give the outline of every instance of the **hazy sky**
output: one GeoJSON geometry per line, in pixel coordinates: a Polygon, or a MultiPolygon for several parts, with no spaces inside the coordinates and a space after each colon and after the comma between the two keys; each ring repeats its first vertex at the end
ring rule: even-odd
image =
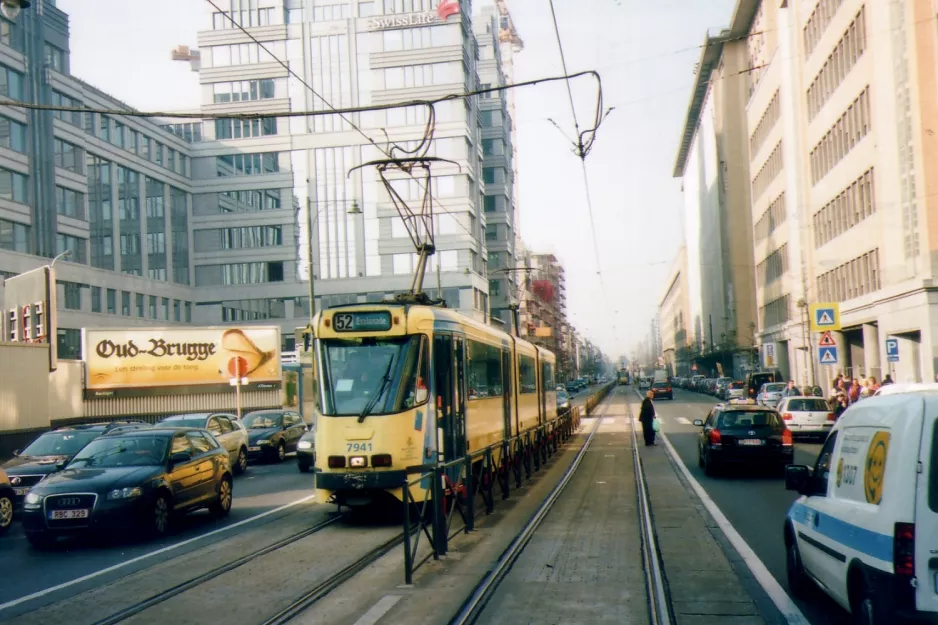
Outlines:
{"type": "MultiPolygon", "coordinates": [[[[572,323],[582,334],[595,341],[614,359],[647,337],[672,259],[680,244],[682,201],[680,181],[671,177],[700,48],[708,29],[727,25],[736,0],[554,0],[569,71],[597,70],[603,78],[604,107],[616,107],[604,123],[586,160],[602,279],[598,275],[581,165],[566,137],[575,136],[568,97],[563,83],[524,88],[517,93],[515,122],[518,128],[521,234],[530,249],[555,253],[566,267],[568,305],[572,323]]],[[[199,107],[198,78],[187,63],[170,61],[170,50],[181,43],[196,48],[196,33],[206,25],[206,4],[200,0],[161,0],[156,12],[152,0],[58,0],[57,6],[70,15],[72,73],[141,110],[179,110],[199,107]]],[[[525,48],[515,56],[515,82],[562,74],[550,11],[545,0],[509,0],[509,7],[525,48]]],[[[592,78],[581,78],[571,84],[581,129],[590,126],[596,110],[596,87],[592,78]]]]}

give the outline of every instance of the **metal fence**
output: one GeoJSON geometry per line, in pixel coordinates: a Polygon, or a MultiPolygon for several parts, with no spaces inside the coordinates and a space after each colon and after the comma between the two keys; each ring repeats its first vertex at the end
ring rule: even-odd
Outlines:
{"type": "MultiPolygon", "coordinates": [[[[435,560],[447,553],[450,541],[461,532],[468,533],[474,530],[476,518],[483,512],[476,505],[480,496],[484,515],[494,512],[496,486],[503,500],[509,499],[513,481],[515,490],[520,488],[525,480],[529,481],[580,427],[581,409],[573,408],[566,413],[531,430],[449,462],[407,467],[408,479],[402,483],[404,518],[405,584],[412,585],[414,572],[431,558],[435,560]],[[431,552],[418,559],[418,551],[424,539],[431,552]],[[457,513],[462,522],[462,527],[452,528],[457,513]],[[418,486],[423,495],[422,502],[413,492],[418,486]]],[[[587,399],[583,412],[588,416],[616,385],[611,383],[587,399]]]]}

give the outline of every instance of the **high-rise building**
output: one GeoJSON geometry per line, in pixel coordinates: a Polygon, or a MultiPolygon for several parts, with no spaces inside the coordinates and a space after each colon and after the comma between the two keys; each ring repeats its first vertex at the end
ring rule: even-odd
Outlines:
{"type": "MultiPolygon", "coordinates": [[[[68,251],[72,254],[57,261],[58,345],[60,358],[77,358],[80,353],[80,328],[90,326],[126,326],[186,323],[192,320],[194,296],[191,266],[191,164],[188,143],[145,118],[62,111],[29,110],[0,104],[0,274],[7,277],[33,269],[68,251]]],[[[131,111],[129,106],[70,75],[68,16],[47,0],[36,0],[12,22],[0,18],[0,97],[43,105],[131,111]]]]}
{"type": "MultiPolygon", "coordinates": [[[[489,291],[492,317],[502,320],[507,328],[511,328],[512,320],[510,306],[518,303],[517,291],[525,276],[515,266],[517,232],[515,204],[513,124],[508,109],[509,90],[483,94],[480,100],[482,163],[482,178],[484,185],[483,207],[486,222],[485,238],[488,254],[489,291]]],[[[478,67],[480,87],[484,89],[506,85],[509,81],[504,72],[503,48],[499,39],[499,17],[494,6],[481,8],[475,24],[475,31],[479,46],[479,62],[478,67]]]]}
{"type": "MultiPolygon", "coordinates": [[[[476,46],[471,19],[472,2],[449,0],[389,0],[385,2],[295,3],[272,1],[239,3],[238,12],[210,14],[210,29],[199,33],[204,112],[270,111],[270,119],[245,121],[219,120],[205,128],[194,155],[196,195],[194,203],[195,283],[200,293],[197,320],[210,323],[253,317],[256,311],[282,319],[286,329],[308,313],[309,226],[312,222],[313,277],[317,308],[336,304],[376,301],[409,289],[416,262],[414,245],[384,183],[370,161],[406,155],[425,139],[430,141],[429,154],[454,161],[431,165],[436,251],[429,265],[424,287],[434,296],[439,286],[448,304],[485,319],[489,310],[483,209],[482,148],[478,98],[451,100],[434,105],[435,117],[428,136],[428,108],[420,106],[335,115],[332,107],[360,107],[434,98],[477,88],[476,46]],[[318,111],[317,116],[276,118],[277,111],[318,111]],[[246,27],[258,44],[233,25],[230,17],[246,27]]],[[[389,169],[387,180],[408,207],[418,212],[427,194],[423,171],[416,168],[409,174],[389,169]]]]}

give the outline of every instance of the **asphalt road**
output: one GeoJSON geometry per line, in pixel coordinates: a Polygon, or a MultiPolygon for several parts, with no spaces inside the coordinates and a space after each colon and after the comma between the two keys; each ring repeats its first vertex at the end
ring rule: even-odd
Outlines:
{"type": "MultiPolygon", "coordinates": [[[[188,539],[193,539],[275,509],[313,494],[314,479],[312,473],[302,474],[297,468],[294,455],[290,454],[282,464],[252,464],[244,475],[235,478],[233,506],[230,515],[224,519],[214,519],[205,510],[181,517],[170,537],[159,541],[120,541],[81,539],[63,540],[55,550],[38,552],[30,546],[18,522],[0,540],[0,604],[68,582],[188,539]]],[[[116,570],[112,576],[104,575],[70,587],[55,598],[74,593],[144,568],[187,552],[228,538],[257,524],[269,522],[293,512],[296,508],[289,508],[250,523],[194,541],[184,546],[116,570]]],[[[4,612],[0,610],[0,621],[4,612]]]]}
{"type": "MultiPolygon", "coordinates": [[[[779,583],[787,590],[783,530],[784,520],[790,505],[799,495],[785,489],[783,478],[769,474],[761,475],[748,472],[737,474],[724,472],[713,477],[707,477],[697,463],[697,437],[701,429],[692,425],[693,419],[704,419],[710,409],[719,400],[709,396],[676,389],[673,401],[657,400],[655,404],[663,431],[692,475],[699,483],[779,583]]],[[[806,600],[794,600],[810,622],[816,625],[846,625],[850,623],[849,614],[818,590],[806,600]]],[[[822,446],[819,442],[795,442],[795,463],[813,465],[822,446]]]]}

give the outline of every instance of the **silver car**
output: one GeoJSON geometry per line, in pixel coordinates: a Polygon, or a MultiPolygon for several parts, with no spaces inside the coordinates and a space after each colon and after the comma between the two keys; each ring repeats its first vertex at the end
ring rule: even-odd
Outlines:
{"type": "Polygon", "coordinates": [[[782,393],[788,385],[784,383],[765,383],[762,387],[758,395],[757,400],[760,404],[771,407],[776,407],[782,398],[782,393]]]}

